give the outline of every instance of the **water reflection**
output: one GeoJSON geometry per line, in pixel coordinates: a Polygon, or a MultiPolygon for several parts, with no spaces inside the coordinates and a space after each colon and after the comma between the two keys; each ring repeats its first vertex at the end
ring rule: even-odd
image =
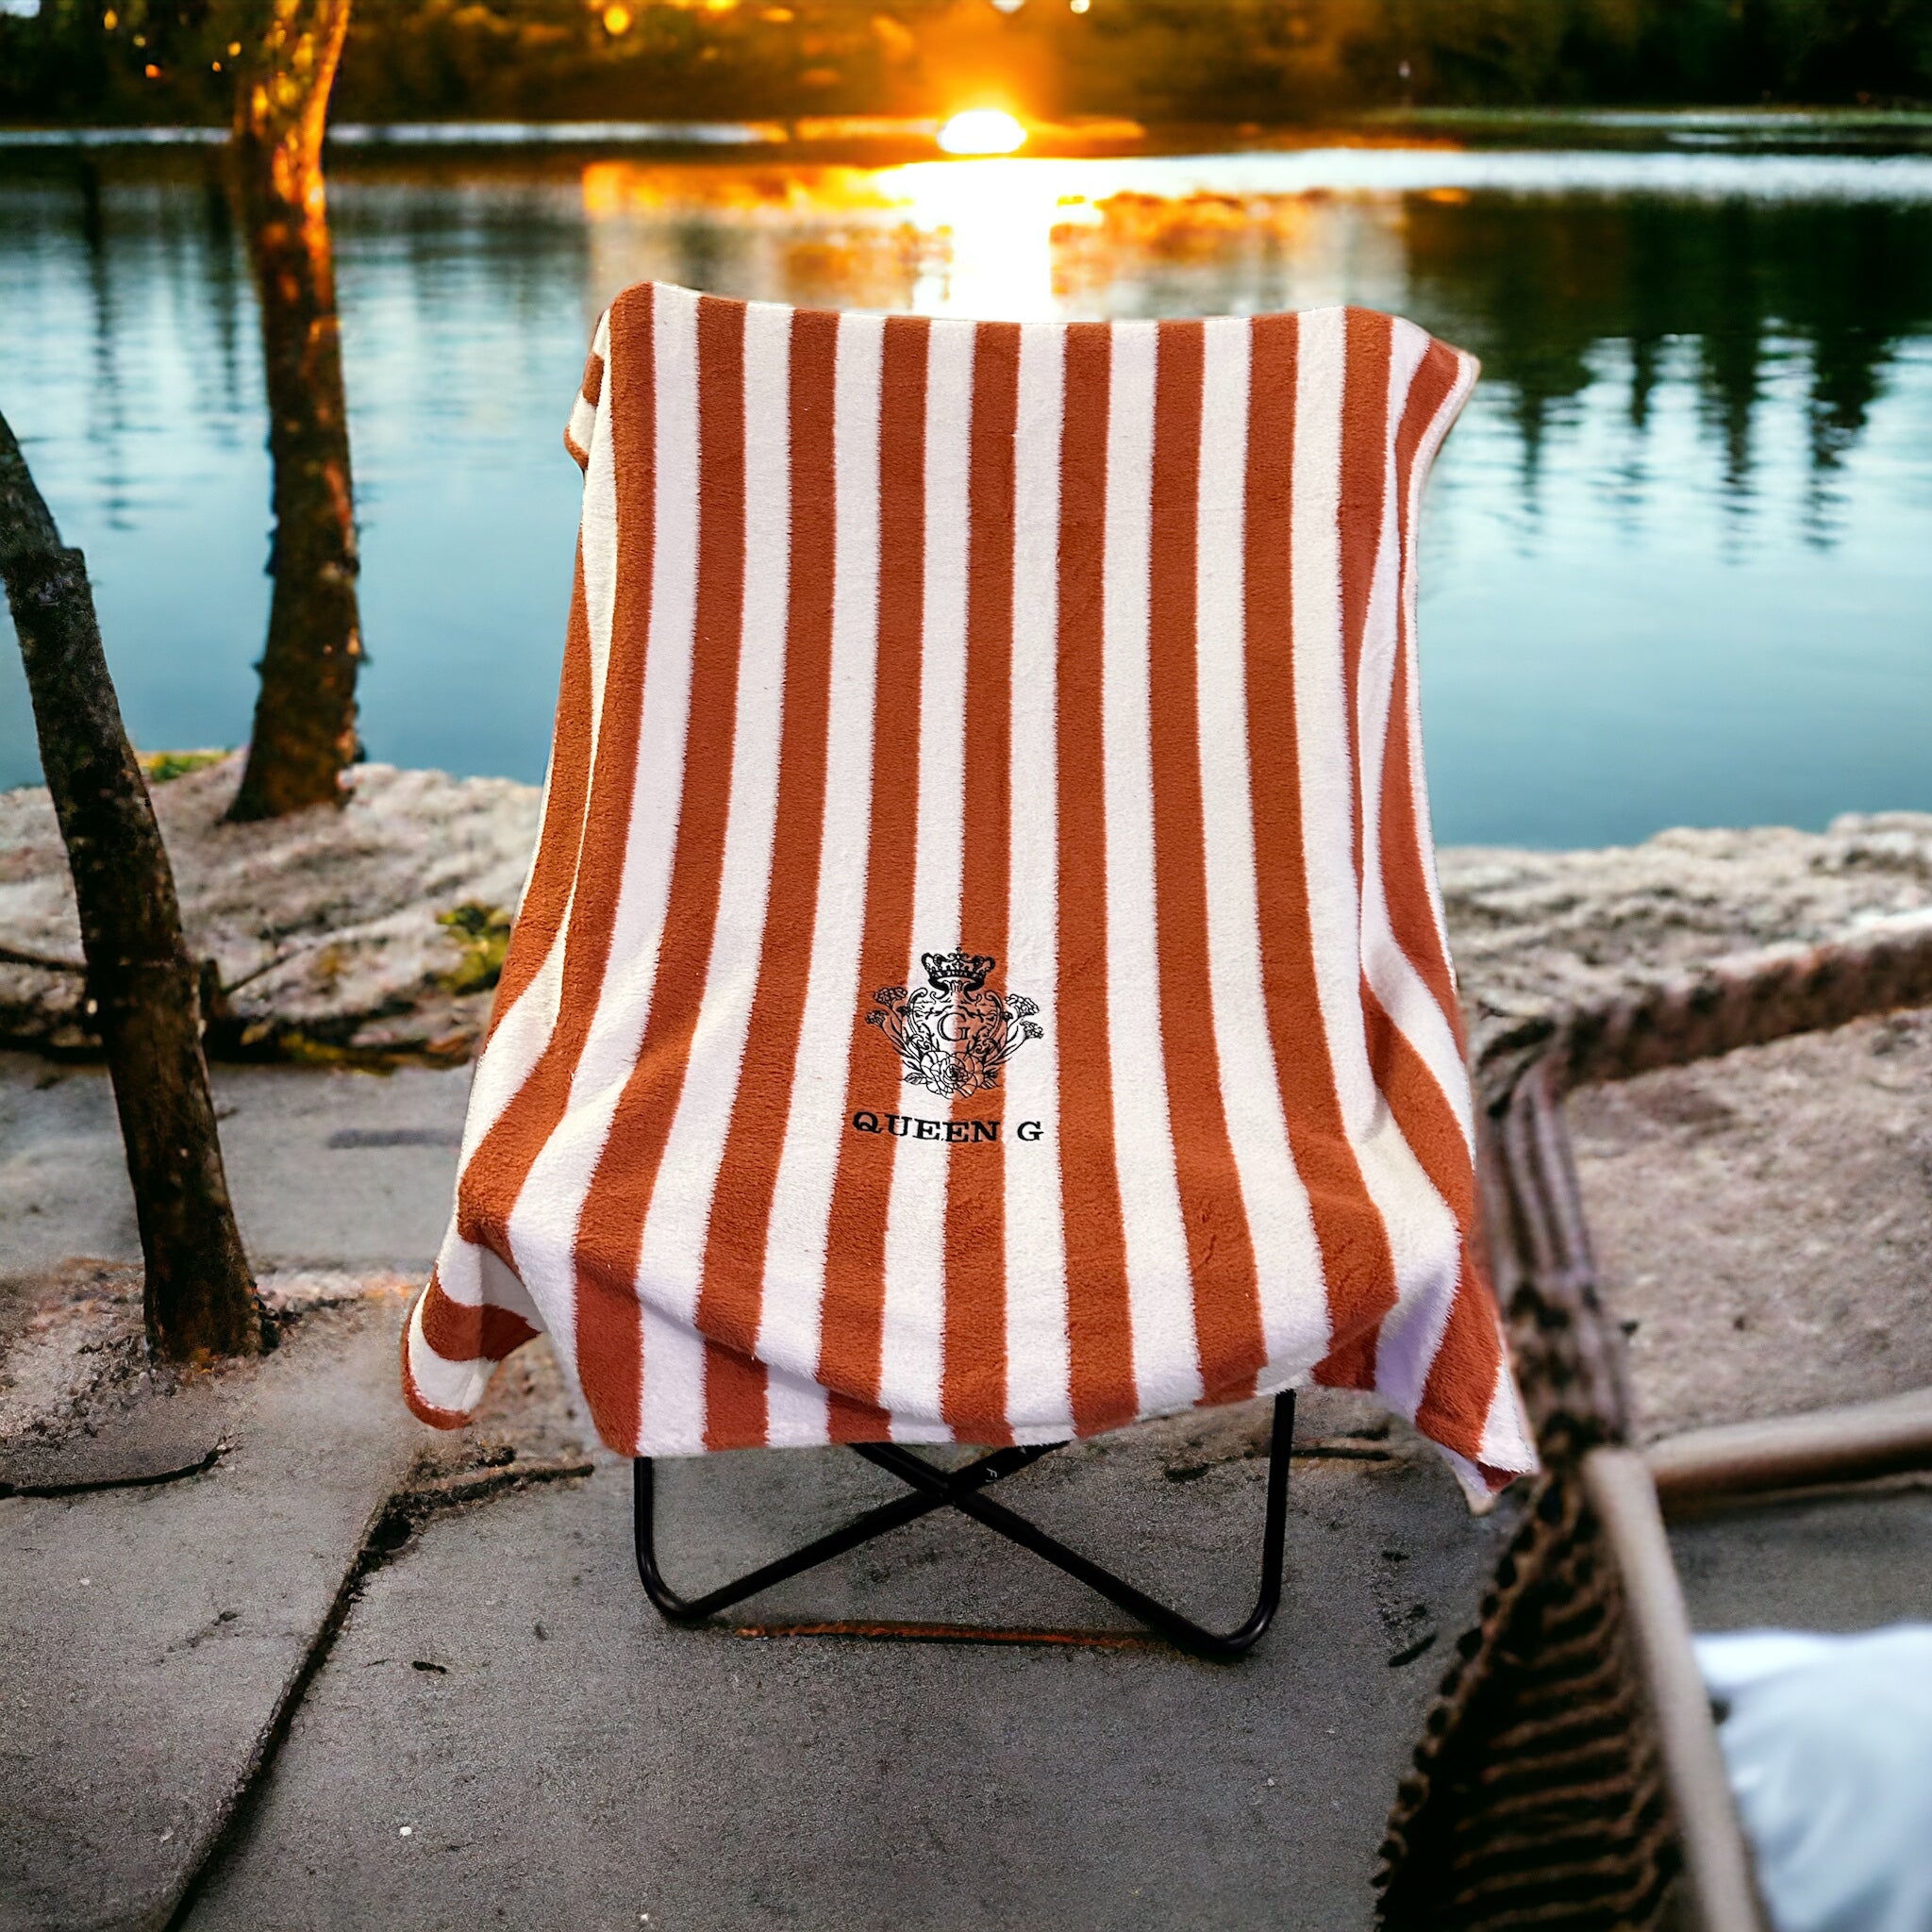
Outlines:
{"type": "MultiPolygon", "coordinates": [[[[1442,463],[1428,532],[1425,711],[1443,836],[1559,843],[1641,836],[1667,823],[1822,822],[1838,809],[1932,804],[1932,159],[1610,154],[1551,155],[1390,147],[1209,158],[915,164],[885,169],[522,157],[339,159],[331,192],[364,537],[364,732],[373,756],[529,777],[540,774],[569,561],[575,476],[556,441],[591,317],[616,287],[649,275],[740,296],[1027,319],[1257,311],[1348,300],[1400,310],[1483,357],[1487,380],[1442,463]]],[[[252,301],[225,211],[198,157],[12,160],[0,175],[0,385],[58,513],[93,556],[114,668],[136,736],[150,744],[232,741],[245,730],[263,605],[264,473],[252,301]]],[[[0,689],[0,783],[28,776],[32,751],[13,670],[0,689]]]]}
{"type": "MultiPolygon", "coordinates": [[[[1415,192],[1262,192],[1255,176],[1303,171],[1299,155],[1272,170],[1229,166],[1227,189],[1199,187],[1200,162],[985,162],[751,171],[605,162],[585,170],[583,194],[600,290],[649,275],[753,298],[1022,320],[1259,312],[1350,300],[1404,311],[1481,354],[1491,386],[1507,386],[1522,443],[1522,475],[1531,502],[1548,431],[1568,403],[1603,382],[1602,344],[1624,345],[1627,421],[1641,437],[1660,382],[1689,380],[1722,455],[1724,490],[1740,508],[1752,497],[1752,432],[1771,363],[1801,354],[1807,367],[1807,535],[1829,541],[1833,500],[1824,480],[1859,436],[1889,365],[1932,314],[1932,173],[1896,178],[1927,193],[1896,200],[1750,195],[1666,199],[1652,192],[1504,194],[1443,185],[1415,192]]],[[[1749,178],[1749,163],[1716,179],[1749,178]]]]}

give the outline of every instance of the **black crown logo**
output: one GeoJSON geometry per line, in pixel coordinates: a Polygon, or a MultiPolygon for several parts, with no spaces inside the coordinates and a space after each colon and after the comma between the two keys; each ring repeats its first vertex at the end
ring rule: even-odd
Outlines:
{"type": "Polygon", "coordinates": [[[922,954],[922,962],[931,986],[941,992],[974,992],[980,990],[996,962],[993,958],[981,956],[970,956],[961,949],[948,954],[922,954]]]}
{"type": "Polygon", "coordinates": [[[983,990],[997,959],[958,950],[944,954],[927,953],[920,956],[930,985],[912,991],[899,985],[876,990],[867,1024],[879,1027],[904,1062],[906,1084],[943,1096],[965,1096],[1000,1086],[999,1070],[1027,1041],[1042,1038],[1038,1003],[1024,996],[983,990]]]}

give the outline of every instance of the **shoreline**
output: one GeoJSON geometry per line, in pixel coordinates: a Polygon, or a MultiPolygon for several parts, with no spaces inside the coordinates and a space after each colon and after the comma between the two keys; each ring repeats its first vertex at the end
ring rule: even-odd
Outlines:
{"type": "MultiPolygon", "coordinates": [[[[508,779],[467,778],[375,764],[357,767],[348,804],[244,826],[221,822],[241,769],[233,756],[152,785],[192,948],[214,962],[221,991],[208,1022],[214,1058],[383,1065],[408,1061],[457,1064],[470,1058],[486,1023],[504,939],[537,836],[541,790],[508,779]]],[[[1932,904],[1932,812],[1849,814],[1816,835],[1786,827],[1665,831],[1638,845],[1565,850],[1445,846],[1438,854],[1444,903],[1474,1045],[1559,1007],[1641,987],[1724,955],[1782,943],[1811,944],[1932,904]]],[[[92,1054],[70,879],[46,791],[35,786],[0,793],[0,1044],[62,1057],[92,1054]]]]}

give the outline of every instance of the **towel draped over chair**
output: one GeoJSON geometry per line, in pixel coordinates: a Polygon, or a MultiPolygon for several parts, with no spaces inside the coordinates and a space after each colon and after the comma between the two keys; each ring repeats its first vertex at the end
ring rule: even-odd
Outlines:
{"type": "Polygon", "coordinates": [[[546,1329],[611,1449],[644,1456],[832,1441],[1041,1442],[1314,1381],[1379,1391],[1480,1491],[1534,1465],[1476,1242],[1471,1091],[1430,840],[1416,702],[1416,525],[1423,483],[1476,366],[1410,324],[1353,308],[1245,319],[1029,325],[812,311],[641,284],[602,317],[566,439],[587,482],[543,827],[473,1088],[452,1227],[403,1341],[407,1398],[432,1424],[465,1422],[498,1360],[546,1329]]]}

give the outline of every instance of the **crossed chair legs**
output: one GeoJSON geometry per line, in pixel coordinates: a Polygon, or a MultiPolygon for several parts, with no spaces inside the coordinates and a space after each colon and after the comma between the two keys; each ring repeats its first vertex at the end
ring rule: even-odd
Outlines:
{"type": "MultiPolygon", "coordinates": [[[[1294,1403],[1291,1390],[1275,1397],[1271,1435],[1259,1592],[1254,1609],[1239,1627],[1224,1633],[1211,1631],[1137,1589],[986,1494],[990,1488],[1066,1444],[1053,1443],[997,1449],[953,1472],[943,1471],[898,1444],[853,1444],[855,1453],[907,1483],[911,1492],[868,1510],[838,1529],[697,1597],[682,1597],[664,1581],[655,1550],[655,1469],[650,1457],[634,1463],[634,1518],[637,1562],[645,1592],[661,1614],[673,1623],[694,1623],[942,1507],[958,1510],[1062,1570],[1179,1648],[1206,1659],[1229,1660],[1250,1649],[1270,1625],[1280,1599],[1294,1403]]],[[[828,1633],[1015,1641],[1078,1641],[1080,1634],[956,1625],[819,1624],[808,1627],[828,1633]]]]}

